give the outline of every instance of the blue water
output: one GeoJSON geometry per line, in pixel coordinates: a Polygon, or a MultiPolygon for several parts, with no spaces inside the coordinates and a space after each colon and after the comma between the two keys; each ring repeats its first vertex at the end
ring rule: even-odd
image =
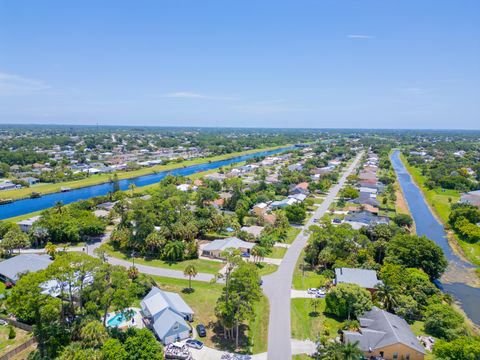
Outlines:
{"type": "MultiPolygon", "coordinates": [[[[96,185],[72,190],[68,192],[44,195],[40,198],[20,200],[8,204],[0,205],[0,220],[46,209],[54,206],[57,201],[61,201],[65,204],[94,197],[106,195],[113,190],[113,183],[105,183],[96,185]]],[[[266,156],[293,149],[295,147],[291,146],[267,151],[262,151],[251,154],[235,157],[229,159],[185,167],[146,175],[131,179],[119,180],[120,190],[127,190],[132,183],[139,187],[156,183],[160,181],[168,175],[185,176],[217,168],[244,161],[251,158],[259,156],[266,156]]]]}
{"type": "MultiPolygon", "coordinates": [[[[432,213],[425,200],[421,191],[415,183],[400,159],[400,151],[395,151],[391,157],[392,164],[398,178],[401,187],[415,222],[417,235],[421,236],[424,235],[433,241],[441,247],[450,265],[456,271],[469,270],[475,266],[465,261],[455,254],[448,243],[447,236],[443,226],[435,217],[432,213]]],[[[473,287],[461,282],[448,282],[441,283],[439,280],[438,285],[443,291],[451,295],[457,300],[464,311],[473,322],[480,325],[480,289],[473,287]]]]}
{"type": "Polygon", "coordinates": [[[123,313],[119,313],[107,321],[107,325],[110,327],[117,327],[127,320],[126,319],[123,313]]]}

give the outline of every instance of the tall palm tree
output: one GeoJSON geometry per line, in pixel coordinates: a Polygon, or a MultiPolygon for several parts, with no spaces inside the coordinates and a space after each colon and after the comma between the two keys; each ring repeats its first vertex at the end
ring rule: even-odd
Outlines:
{"type": "Polygon", "coordinates": [[[325,345],[319,344],[315,358],[317,360],[358,360],[364,355],[358,346],[359,342],[357,341],[353,343],[345,343],[329,342],[325,345]]]}
{"type": "Polygon", "coordinates": [[[358,360],[362,357],[363,353],[359,347],[358,346],[359,342],[357,341],[353,343],[348,342],[346,343],[342,343],[342,345],[339,350],[340,354],[343,356],[342,359],[347,360],[358,360]]]}
{"type": "Polygon", "coordinates": [[[131,189],[132,197],[136,188],[136,185],[132,182],[129,186],[130,191],[131,189]]]}
{"type": "Polygon", "coordinates": [[[195,278],[198,273],[196,267],[193,265],[187,265],[185,269],[184,270],[184,276],[188,276],[189,278],[189,289],[192,289],[191,282],[192,277],[194,277],[195,278]]]}
{"type": "Polygon", "coordinates": [[[56,201],[54,207],[56,208],[57,212],[58,213],[62,213],[63,208],[63,204],[64,205],[62,201],[56,201]]]}
{"type": "Polygon", "coordinates": [[[387,282],[381,283],[376,286],[376,291],[374,294],[374,299],[381,303],[384,309],[388,311],[392,311],[397,304],[398,292],[396,288],[392,286],[387,282]]]}

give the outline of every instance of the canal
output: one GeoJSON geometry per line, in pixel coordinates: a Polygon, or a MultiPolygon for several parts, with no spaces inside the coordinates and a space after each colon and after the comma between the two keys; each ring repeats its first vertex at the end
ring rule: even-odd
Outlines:
{"type": "MultiPolygon", "coordinates": [[[[99,196],[107,195],[114,188],[112,183],[101,184],[75,189],[68,192],[47,194],[39,198],[19,200],[8,204],[0,205],[0,220],[46,209],[52,207],[56,202],[61,201],[66,204],[99,196]]],[[[135,178],[119,180],[120,190],[127,190],[132,183],[139,187],[156,183],[160,181],[168,175],[181,176],[185,176],[226,166],[236,163],[245,161],[252,158],[262,156],[267,156],[294,149],[294,146],[271,150],[261,151],[228,159],[204,163],[176,169],[149,174],[135,178]]]]}
{"type": "Polygon", "coordinates": [[[467,315],[475,324],[480,325],[480,288],[470,286],[465,282],[457,281],[462,278],[462,273],[470,274],[474,266],[460,258],[452,249],[448,243],[447,236],[443,226],[432,213],[421,191],[412,178],[400,158],[400,152],[397,150],[392,154],[391,159],[393,167],[397,175],[399,183],[409,207],[413,218],[415,222],[417,235],[421,236],[424,235],[435,242],[442,248],[449,263],[449,267],[446,272],[458,272],[452,276],[444,276],[447,278],[453,278],[457,280],[438,282],[439,287],[445,292],[453,296],[467,315]]]}

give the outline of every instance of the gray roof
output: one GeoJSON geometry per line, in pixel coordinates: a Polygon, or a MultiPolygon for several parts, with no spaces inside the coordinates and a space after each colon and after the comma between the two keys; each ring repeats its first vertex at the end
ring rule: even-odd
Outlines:
{"type": "Polygon", "coordinates": [[[236,248],[234,249],[243,248],[252,249],[255,245],[255,243],[246,242],[236,237],[231,237],[224,239],[218,239],[213,241],[204,247],[202,251],[221,251],[225,250],[229,248],[236,248]]]}
{"type": "Polygon", "coordinates": [[[365,269],[349,268],[335,268],[335,280],[336,284],[343,283],[347,283],[359,285],[361,287],[371,289],[375,288],[376,285],[382,283],[377,277],[376,271],[372,270],[365,269]]]}
{"type": "Polygon", "coordinates": [[[179,294],[171,292],[164,291],[154,286],[149,293],[145,297],[141,302],[141,306],[143,310],[147,310],[150,315],[154,317],[163,311],[168,308],[172,309],[177,312],[185,315],[189,315],[194,313],[192,309],[186,303],[179,294]]]}
{"type": "Polygon", "coordinates": [[[367,211],[361,211],[351,214],[347,215],[344,220],[347,222],[356,222],[363,223],[369,225],[385,224],[389,224],[389,217],[375,215],[367,211]]]}
{"type": "Polygon", "coordinates": [[[419,352],[426,354],[425,350],[412,332],[407,322],[402,318],[378,308],[374,306],[370,311],[365,312],[362,316],[358,318],[361,326],[360,332],[356,332],[344,331],[344,338],[346,342],[359,342],[359,346],[362,351],[369,351],[400,343],[419,352]]]}
{"type": "Polygon", "coordinates": [[[21,254],[1,262],[0,263],[0,274],[7,278],[12,280],[16,282],[19,278],[22,273],[29,272],[34,272],[42,270],[48,267],[52,262],[49,255],[43,254],[44,255],[30,254],[21,254]]]}
{"type": "Polygon", "coordinates": [[[155,332],[158,336],[163,341],[166,336],[169,332],[173,332],[173,327],[177,322],[179,325],[179,329],[176,330],[176,334],[190,329],[188,325],[182,316],[175,312],[170,309],[167,309],[157,318],[153,324],[153,328],[155,332]]]}

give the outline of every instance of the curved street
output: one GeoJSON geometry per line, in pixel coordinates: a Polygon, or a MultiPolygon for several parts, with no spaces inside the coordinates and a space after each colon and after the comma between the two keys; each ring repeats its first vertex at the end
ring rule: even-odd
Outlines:
{"type": "Polygon", "coordinates": [[[302,228],[302,230],[288,249],[277,271],[274,273],[264,277],[264,282],[263,289],[270,302],[269,331],[268,334],[268,360],[291,360],[292,356],[291,337],[291,321],[290,317],[291,295],[291,288],[293,273],[298,259],[308,240],[308,234],[305,234],[307,229],[314,224],[314,220],[322,217],[332,203],[345,182],[348,175],[352,173],[358,164],[364,152],[360,152],[341,177],[338,183],[332,187],[322,203],[311,217],[302,228]]]}

